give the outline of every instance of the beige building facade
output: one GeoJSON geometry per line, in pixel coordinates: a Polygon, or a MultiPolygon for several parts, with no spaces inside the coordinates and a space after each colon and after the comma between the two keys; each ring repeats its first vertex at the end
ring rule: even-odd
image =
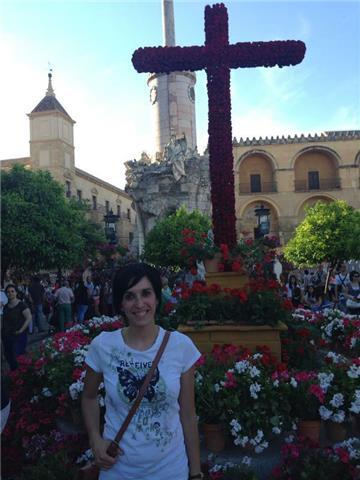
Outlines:
{"type": "Polygon", "coordinates": [[[355,208],[360,210],[360,130],[350,131],[331,131],[316,135],[275,138],[237,140],[233,142],[237,228],[238,237],[252,235],[257,224],[255,208],[261,205],[270,209],[270,233],[280,236],[283,244],[287,242],[305,215],[305,207],[319,200],[326,202],[343,199],[355,208]]]}
{"type": "Polygon", "coordinates": [[[130,245],[133,241],[136,224],[136,215],[133,205],[133,200],[125,191],[86,172],[76,167],[75,163],[74,126],[75,122],[66,111],[57,99],[52,86],[52,74],[48,73],[48,88],[45,96],[28,116],[30,123],[30,157],[25,157],[5,160],[1,160],[1,169],[9,169],[15,164],[21,164],[28,168],[45,170],[49,171],[53,178],[64,185],[64,192],[67,198],[73,197],[88,202],[90,207],[90,216],[95,222],[104,226],[104,216],[111,211],[119,217],[117,223],[117,234],[118,242],[124,246],[130,245]]]}

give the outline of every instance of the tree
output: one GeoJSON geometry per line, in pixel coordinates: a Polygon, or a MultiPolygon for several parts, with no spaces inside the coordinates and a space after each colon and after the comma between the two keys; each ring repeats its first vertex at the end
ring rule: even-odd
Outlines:
{"type": "Polygon", "coordinates": [[[67,200],[64,196],[62,186],[52,178],[49,172],[28,170],[16,164],[9,172],[3,172],[1,178],[1,208],[2,230],[2,278],[5,271],[11,267],[30,273],[42,269],[56,269],[69,268],[82,261],[84,257],[94,252],[98,243],[104,241],[104,237],[98,226],[86,218],[87,206],[83,203],[79,203],[73,199],[67,200]]]}
{"type": "Polygon", "coordinates": [[[183,246],[182,239],[183,239],[182,230],[187,228],[195,230],[199,232],[207,234],[211,226],[210,218],[198,211],[188,212],[183,206],[174,213],[160,220],[148,234],[145,240],[143,258],[147,261],[156,265],[161,266],[178,267],[182,268],[188,266],[180,252],[183,246]]]}
{"type": "Polygon", "coordinates": [[[326,203],[317,202],[315,206],[307,209],[305,218],[302,222],[296,229],[294,235],[285,248],[285,258],[300,267],[311,266],[317,265],[325,261],[329,262],[330,266],[327,280],[325,288],[327,289],[328,280],[332,271],[336,266],[340,262],[352,259],[360,258],[360,212],[356,210],[344,201],[335,201],[330,203],[326,203]]]}

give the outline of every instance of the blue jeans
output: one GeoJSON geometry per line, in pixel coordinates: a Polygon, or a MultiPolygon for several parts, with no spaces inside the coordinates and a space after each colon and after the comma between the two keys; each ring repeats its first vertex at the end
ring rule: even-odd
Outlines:
{"type": "Polygon", "coordinates": [[[8,363],[11,370],[16,370],[18,367],[17,356],[24,354],[26,349],[27,339],[27,334],[28,333],[24,332],[18,335],[3,335],[2,339],[4,348],[4,354],[5,358],[8,363]]]}
{"type": "Polygon", "coordinates": [[[85,316],[88,309],[88,305],[84,305],[80,304],[81,305],[77,305],[77,312],[76,310],[77,320],[80,324],[81,323],[84,321],[85,316]]]}

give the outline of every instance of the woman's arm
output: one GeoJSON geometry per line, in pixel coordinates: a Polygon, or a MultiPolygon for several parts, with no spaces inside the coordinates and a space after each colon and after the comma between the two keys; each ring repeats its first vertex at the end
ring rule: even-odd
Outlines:
{"type": "Polygon", "coordinates": [[[200,450],[197,419],[195,408],[194,379],[194,373],[195,367],[191,367],[188,371],[181,375],[180,384],[180,393],[179,397],[180,413],[180,420],[183,428],[185,444],[189,463],[190,475],[195,475],[201,472],[200,450]]]}
{"type": "MultiPolygon", "coordinates": [[[[95,461],[98,466],[103,469],[106,470],[112,467],[117,460],[117,457],[112,457],[107,454],[106,451],[111,441],[103,440],[100,431],[100,410],[98,402],[98,389],[103,377],[101,373],[97,373],[90,367],[86,365],[86,375],[84,381],[84,386],[81,403],[84,422],[87,430],[90,446],[92,449],[95,457],[95,461]]],[[[119,448],[119,454],[122,453],[119,448]]]]}
{"type": "Polygon", "coordinates": [[[21,328],[14,333],[16,334],[20,334],[24,332],[26,330],[32,319],[32,317],[31,312],[29,308],[25,308],[22,313],[25,319],[25,321],[21,328]]]}

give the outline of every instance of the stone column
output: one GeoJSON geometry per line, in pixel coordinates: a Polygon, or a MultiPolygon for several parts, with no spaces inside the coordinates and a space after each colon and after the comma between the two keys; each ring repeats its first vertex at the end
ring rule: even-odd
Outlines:
{"type": "Polygon", "coordinates": [[[165,46],[176,46],[175,39],[175,32],[174,13],[174,9],[173,0],[162,0],[162,10],[163,32],[163,41],[165,46]]]}

